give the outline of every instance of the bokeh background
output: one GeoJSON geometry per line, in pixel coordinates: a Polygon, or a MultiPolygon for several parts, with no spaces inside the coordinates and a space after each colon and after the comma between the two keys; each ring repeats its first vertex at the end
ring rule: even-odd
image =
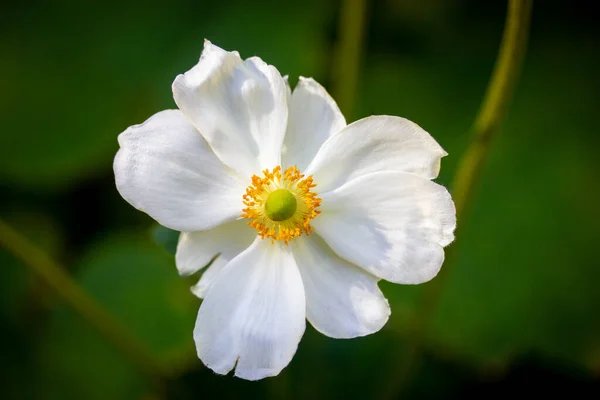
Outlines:
{"type": "MultiPolygon", "coordinates": [[[[170,86],[174,77],[195,65],[205,37],[224,48],[239,50],[243,57],[257,55],[275,66],[295,84],[298,76],[312,76],[329,88],[336,75],[334,56],[338,41],[339,1],[307,0],[295,2],[273,1],[44,1],[4,2],[0,12],[0,216],[61,264],[73,278],[143,343],[161,363],[177,371],[163,380],[147,374],[103,338],[22,263],[0,248],[0,399],[182,399],[246,397],[257,398],[429,398],[502,397],[513,394],[569,393],[571,398],[599,393],[600,363],[600,269],[598,245],[600,223],[599,44],[600,30],[590,2],[538,1],[534,4],[529,49],[514,97],[494,147],[468,221],[461,228],[455,265],[448,272],[435,311],[420,334],[421,354],[405,375],[408,338],[419,318],[418,300],[426,286],[380,285],[392,304],[392,317],[381,333],[353,340],[332,340],[308,327],[294,359],[279,377],[253,383],[213,374],[196,359],[191,334],[199,302],[188,289],[194,281],[177,276],[172,253],[178,236],[129,206],[115,190],[112,169],[118,134],[130,125],[140,123],[159,110],[174,108],[170,86]]],[[[417,122],[435,137],[448,152],[438,182],[449,185],[468,142],[468,132],[482,100],[500,42],[506,7],[505,1],[451,0],[380,0],[368,2],[364,52],[361,59],[355,107],[346,115],[349,122],[372,114],[400,115],[417,122]]]]}

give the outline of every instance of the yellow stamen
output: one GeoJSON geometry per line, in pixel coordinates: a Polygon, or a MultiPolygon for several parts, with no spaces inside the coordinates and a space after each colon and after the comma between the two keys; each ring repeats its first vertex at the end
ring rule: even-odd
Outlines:
{"type": "Polygon", "coordinates": [[[262,178],[256,175],[252,176],[252,184],[247,188],[242,200],[246,207],[243,210],[242,217],[251,220],[247,223],[256,230],[261,238],[270,238],[273,244],[275,240],[282,241],[287,245],[290,240],[303,234],[309,235],[313,229],[309,222],[321,212],[317,209],[322,201],[312,189],[316,186],[311,175],[305,178],[295,166],[287,168],[282,175],[281,167],[277,166],[272,171],[264,170],[262,178]]]}

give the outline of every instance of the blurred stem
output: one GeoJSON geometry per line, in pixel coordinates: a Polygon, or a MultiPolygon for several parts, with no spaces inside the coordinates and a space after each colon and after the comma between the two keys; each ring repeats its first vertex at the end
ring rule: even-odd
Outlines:
{"type": "MultiPolygon", "coordinates": [[[[495,137],[498,133],[500,124],[505,116],[507,107],[519,75],[527,46],[532,0],[509,0],[507,15],[502,41],[492,76],[479,112],[471,129],[471,142],[458,166],[451,190],[456,207],[458,226],[463,231],[478,186],[495,137]]],[[[395,398],[409,380],[411,375],[418,367],[422,358],[422,346],[423,334],[435,312],[444,285],[456,261],[458,248],[456,243],[446,250],[446,262],[439,276],[424,287],[422,302],[416,313],[416,317],[408,338],[407,353],[392,377],[393,387],[385,395],[389,398],[395,398]]]]}
{"type": "Polygon", "coordinates": [[[338,29],[338,44],[335,55],[332,72],[332,94],[340,109],[346,116],[350,117],[352,113],[355,102],[358,85],[358,78],[360,66],[360,62],[364,43],[364,36],[366,20],[366,0],[342,0],[340,12],[340,17],[338,29]]]}
{"type": "Polygon", "coordinates": [[[25,237],[10,227],[7,223],[0,219],[0,246],[5,248],[24,264],[38,277],[104,337],[116,347],[124,356],[143,371],[153,377],[161,377],[161,371],[158,364],[152,355],[138,340],[97,302],[66,273],[64,269],[25,237]]]}
{"type": "Polygon", "coordinates": [[[485,97],[472,129],[472,141],[459,166],[453,182],[452,191],[457,210],[457,215],[464,219],[465,210],[470,209],[469,205],[472,201],[486,161],[491,148],[492,140],[498,132],[500,124],[505,116],[507,107],[521,70],[522,63],[526,50],[531,12],[532,0],[510,0],[502,43],[491,80],[487,89],[485,97]]]}

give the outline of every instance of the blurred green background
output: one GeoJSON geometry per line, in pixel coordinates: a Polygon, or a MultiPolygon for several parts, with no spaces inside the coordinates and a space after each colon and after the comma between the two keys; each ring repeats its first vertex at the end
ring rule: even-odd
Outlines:
{"type": "MultiPolygon", "coordinates": [[[[190,281],[177,276],[172,253],[176,236],[127,204],[115,190],[112,166],[119,132],[161,110],[174,107],[170,86],[175,76],[195,65],[205,39],[247,57],[257,55],[275,66],[295,84],[299,75],[311,76],[330,88],[338,35],[339,1],[311,0],[292,2],[270,1],[35,1],[3,3],[0,15],[0,119],[0,216],[59,262],[86,289],[166,365],[175,365],[178,372],[165,379],[150,378],[90,327],[21,263],[0,248],[0,399],[182,399],[246,397],[267,398],[463,398],[472,396],[501,397],[514,394],[568,393],[572,399],[585,392],[600,395],[600,265],[597,252],[600,226],[600,137],[597,120],[600,102],[600,30],[590,2],[539,1],[534,4],[529,51],[509,112],[496,141],[471,216],[459,235],[457,262],[449,272],[434,315],[422,334],[423,353],[406,380],[399,378],[406,358],[407,335],[418,316],[417,300],[427,284],[418,286],[380,285],[392,304],[392,318],[380,333],[356,340],[332,340],[308,327],[294,360],[278,377],[253,383],[215,375],[195,358],[192,331],[199,302],[189,291],[190,281]]],[[[357,101],[348,122],[373,114],[401,115],[418,123],[433,135],[450,154],[443,162],[439,182],[448,186],[468,142],[468,132],[486,88],[501,37],[506,7],[505,1],[447,0],[380,0],[368,2],[365,46],[359,74],[357,101]]]]}

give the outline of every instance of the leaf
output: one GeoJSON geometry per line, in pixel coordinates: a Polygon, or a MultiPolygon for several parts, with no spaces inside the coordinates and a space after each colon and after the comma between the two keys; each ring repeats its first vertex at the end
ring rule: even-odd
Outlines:
{"type": "MultiPolygon", "coordinates": [[[[38,346],[37,342],[41,333],[39,317],[43,307],[48,298],[46,290],[29,268],[7,251],[0,248],[0,327],[3,339],[0,343],[0,352],[3,361],[0,367],[0,373],[3,377],[1,388],[3,398],[34,398],[32,385],[23,385],[22,377],[30,376],[36,364],[38,346]]],[[[24,235],[37,246],[54,257],[63,251],[63,236],[54,218],[38,210],[25,211],[20,207],[8,206],[7,223],[24,235]]]]}
{"type": "Polygon", "coordinates": [[[180,232],[167,228],[159,224],[155,224],[151,230],[152,237],[156,243],[160,245],[170,254],[175,255],[179,238],[180,232]]]}
{"type": "MultiPolygon", "coordinates": [[[[157,246],[148,241],[118,236],[95,245],[78,265],[78,282],[165,364],[180,367],[196,359],[193,347],[192,334],[198,302],[177,274],[172,257],[168,256],[157,246]]],[[[148,393],[148,380],[133,365],[69,309],[62,306],[52,313],[47,345],[42,359],[49,365],[50,374],[42,378],[58,398],[137,398],[148,393]]]]}
{"type": "Polygon", "coordinates": [[[171,84],[176,75],[189,69],[197,62],[205,37],[227,49],[240,51],[245,58],[258,55],[278,66],[284,74],[291,74],[293,83],[299,74],[327,74],[324,42],[317,28],[326,29],[327,18],[330,7],[303,8],[296,10],[296,18],[290,18],[286,9],[267,4],[238,2],[233,6],[207,8],[206,4],[172,4],[155,7],[140,7],[132,3],[121,5],[118,13],[108,4],[44,4],[33,8],[9,7],[6,17],[11,23],[11,34],[0,39],[3,51],[3,61],[0,65],[0,74],[11,77],[3,87],[3,132],[0,136],[0,180],[12,185],[56,190],[109,170],[118,147],[117,136],[129,126],[140,123],[159,110],[175,107],[171,91],[171,84]],[[260,22],[246,24],[248,12],[261,14],[260,22]]]}

